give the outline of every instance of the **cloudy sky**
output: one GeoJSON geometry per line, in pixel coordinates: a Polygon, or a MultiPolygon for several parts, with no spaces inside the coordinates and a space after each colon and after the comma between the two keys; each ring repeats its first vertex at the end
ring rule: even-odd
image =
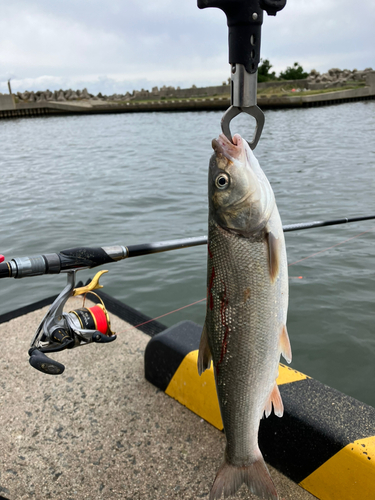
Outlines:
{"type": "MultiPolygon", "coordinates": [[[[185,87],[221,84],[229,75],[226,19],[223,12],[214,8],[198,10],[196,0],[112,0],[108,2],[96,0],[0,0],[0,92],[7,92],[7,81],[10,77],[13,91],[56,89],[81,89],[85,87],[92,93],[122,93],[142,88],[150,89],[154,86],[171,85],[185,87]]],[[[261,57],[269,59],[276,73],[298,61],[307,72],[314,68],[322,73],[333,67],[353,69],[375,68],[375,0],[287,0],[287,6],[275,17],[264,16],[261,57]]]]}

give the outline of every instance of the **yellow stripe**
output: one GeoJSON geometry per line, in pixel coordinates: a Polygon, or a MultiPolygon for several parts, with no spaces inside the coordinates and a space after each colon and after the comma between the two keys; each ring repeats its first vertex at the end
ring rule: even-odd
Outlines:
{"type": "Polygon", "coordinates": [[[281,385],[298,381],[310,378],[304,374],[282,364],[279,364],[279,375],[276,381],[278,385],[281,385]]]}
{"type": "Polygon", "coordinates": [[[341,450],[299,484],[303,487],[321,500],[375,500],[375,436],[355,441],[341,450]]]}
{"type": "MultiPolygon", "coordinates": [[[[165,392],[205,420],[222,431],[223,427],[216,391],[213,369],[211,364],[211,368],[199,376],[197,368],[198,349],[186,355],[169,384],[165,392]]],[[[307,378],[307,376],[281,364],[279,366],[279,376],[277,380],[278,385],[289,383],[307,378]]]]}
{"type": "Polygon", "coordinates": [[[165,392],[205,420],[222,431],[223,427],[216,391],[214,376],[211,362],[211,368],[199,376],[197,367],[198,349],[186,355],[169,384],[165,392]]]}

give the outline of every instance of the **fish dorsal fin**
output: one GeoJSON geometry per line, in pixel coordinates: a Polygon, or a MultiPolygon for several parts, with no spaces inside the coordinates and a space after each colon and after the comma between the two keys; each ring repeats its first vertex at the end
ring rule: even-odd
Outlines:
{"type": "Polygon", "coordinates": [[[206,324],[204,324],[203,330],[201,336],[198,357],[198,372],[200,376],[206,369],[210,367],[211,359],[212,357],[208,342],[208,338],[206,324]]]}
{"type": "Polygon", "coordinates": [[[275,415],[279,417],[282,417],[284,410],[283,402],[282,401],[278,386],[277,387],[276,381],[275,383],[269,397],[267,401],[264,409],[264,413],[266,418],[271,414],[272,408],[272,404],[273,406],[275,415]]]}
{"type": "Polygon", "coordinates": [[[285,360],[289,363],[292,361],[292,354],[290,342],[286,327],[284,324],[280,335],[280,347],[281,353],[285,360]]]}
{"type": "Polygon", "coordinates": [[[279,273],[280,261],[280,240],[274,236],[273,232],[268,232],[266,238],[268,246],[269,268],[270,277],[272,283],[274,283],[279,273]]]}

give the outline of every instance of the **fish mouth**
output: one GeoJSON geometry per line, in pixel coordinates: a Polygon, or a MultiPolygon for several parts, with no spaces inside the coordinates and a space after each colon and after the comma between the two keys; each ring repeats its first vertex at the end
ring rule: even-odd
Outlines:
{"type": "Polygon", "coordinates": [[[220,134],[218,139],[212,139],[212,147],[216,154],[220,154],[224,156],[231,161],[238,160],[244,151],[244,146],[242,137],[238,134],[235,134],[232,139],[233,143],[229,141],[229,140],[224,134],[220,134]]]}

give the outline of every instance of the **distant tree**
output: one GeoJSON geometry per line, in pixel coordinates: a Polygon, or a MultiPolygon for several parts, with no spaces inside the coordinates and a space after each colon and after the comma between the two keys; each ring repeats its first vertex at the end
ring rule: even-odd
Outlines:
{"type": "Polygon", "coordinates": [[[308,73],[304,71],[301,65],[297,62],[295,62],[293,66],[294,67],[287,67],[287,68],[284,72],[280,72],[280,78],[286,80],[290,80],[303,79],[307,77],[308,73]]]}
{"type": "Polygon", "coordinates": [[[258,82],[266,82],[270,80],[275,80],[276,78],[275,72],[269,72],[272,67],[269,60],[268,59],[262,60],[264,59],[260,59],[260,63],[258,67],[258,82]]]}

